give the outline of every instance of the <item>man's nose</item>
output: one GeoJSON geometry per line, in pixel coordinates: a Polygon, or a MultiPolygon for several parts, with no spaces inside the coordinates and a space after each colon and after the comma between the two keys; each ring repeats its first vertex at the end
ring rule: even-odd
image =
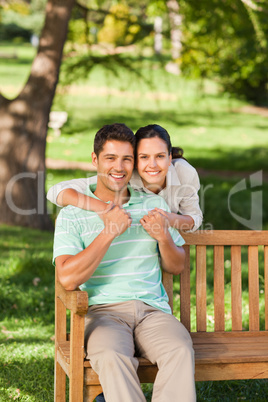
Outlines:
{"type": "Polygon", "coordinates": [[[115,165],[115,169],[118,171],[122,171],[123,169],[123,161],[119,158],[117,159],[116,160],[115,165]]]}

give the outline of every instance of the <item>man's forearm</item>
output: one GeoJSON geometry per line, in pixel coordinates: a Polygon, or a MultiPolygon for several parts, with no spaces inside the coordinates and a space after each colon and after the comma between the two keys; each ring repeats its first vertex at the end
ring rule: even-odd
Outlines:
{"type": "Polygon", "coordinates": [[[94,240],[87,248],[77,254],[73,256],[68,255],[62,256],[56,258],[56,264],[58,275],[59,280],[63,287],[67,290],[73,290],[83,283],[85,283],[92,275],[96,269],[99,265],[105,254],[109,248],[115,236],[109,233],[104,229],[94,240]]]}
{"type": "Polygon", "coordinates": [[[158,242],[161,259],[161,265],[163,269],[167,272],[177,275],[181,273],[184,269],[185,257],[185,253],[183,247],[177,247],[173,241],[169,233],[168,232],[167,238],[162,240],[163,241],[158,242]]]}

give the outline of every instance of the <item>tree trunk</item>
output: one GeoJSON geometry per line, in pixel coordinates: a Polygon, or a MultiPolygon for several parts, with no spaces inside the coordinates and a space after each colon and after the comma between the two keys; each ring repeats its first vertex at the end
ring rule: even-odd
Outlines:
{"type": "Polygon", "coordinates": [[[171,46],[171,50],[172,62],[167,66],[167,70],[176,74],[180,74],[179,64],[175,62],[179,59],[181,54],[182,44],[181,42],[182,36],[181,26],[182,22],[182,18],[179,12],[179,4],[177,0],[168,0],[166,4],[168,11],[169,20],[170,24],[171,46]]]}
{"type": "Polygon", "coordinates": [[[28,81],[18,97],[12,100],[5,99],[0,93],[0,222],[10,224],[25,226],[42,229],[50,229],[52,225],[46,209],[45,186],[45,156],[47,127],[49,114],[58,80],[63,48],[67,35],[68,25],[75,0],[48,0],[46,8],[46,15],[44,27],[41,35],[37,54],[34,60],[28,81]]]}

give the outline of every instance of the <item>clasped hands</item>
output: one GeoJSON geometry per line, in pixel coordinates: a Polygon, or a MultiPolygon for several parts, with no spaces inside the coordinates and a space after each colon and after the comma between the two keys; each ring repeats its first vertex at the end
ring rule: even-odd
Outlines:
{"type": "MultiPolygon", "coordinates": [[[[132,221],[131,215],[125,210],[117,205],[115,205],[111,202],[103,213],[101,217],[104,223],[106,229],[108,233],[113,234],[115,238],[120,235],[126,231],[131,225],[132,221]]],[[[140,219],[140,222],[143,227],[150,236],[159,242],[166,239],[167,233],[169,226],[169,221],[165,212],[160,209],[156,208],[149,212],[140,219]]]]}

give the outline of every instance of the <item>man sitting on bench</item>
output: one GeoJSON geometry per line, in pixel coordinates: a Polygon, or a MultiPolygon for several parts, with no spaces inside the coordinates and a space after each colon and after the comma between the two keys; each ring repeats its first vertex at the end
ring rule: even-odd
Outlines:
{"type": "Polygon", "coordinates": [[[159,366],[154,386],[152,401],[157,402],[175,401],[188,402],[196,401],[194,375],[194,355],[191,338],[187,330],[171,313],[166,292],[161,281],[161,268],[172,274],[179,274],[184,268],[184,250],[180,246],[184,244],[184,240],[176,230],[168,227],[167,219],[159,212],[154,211],[155,207],[170,211],[162,197],[135,192],[128,184],[133,171],[135,139],[133,132],[123,124],[105,125],[95,136],[92,160],[97,169],[97,184],[88,186],[87,194],[114,206],[104,213],[101,220],[97,213],[69,206],[61,210],[56,223],[54,246],[54,255],[59,281],[67,291],[79,287],[89,293],[89,307],[85,325],[85,341],[87,356],[93,368],[99,376],[106,402],[134,402],[145,401],[137,374],[138,361],[134,355],[142,356],[159,366]]]}

